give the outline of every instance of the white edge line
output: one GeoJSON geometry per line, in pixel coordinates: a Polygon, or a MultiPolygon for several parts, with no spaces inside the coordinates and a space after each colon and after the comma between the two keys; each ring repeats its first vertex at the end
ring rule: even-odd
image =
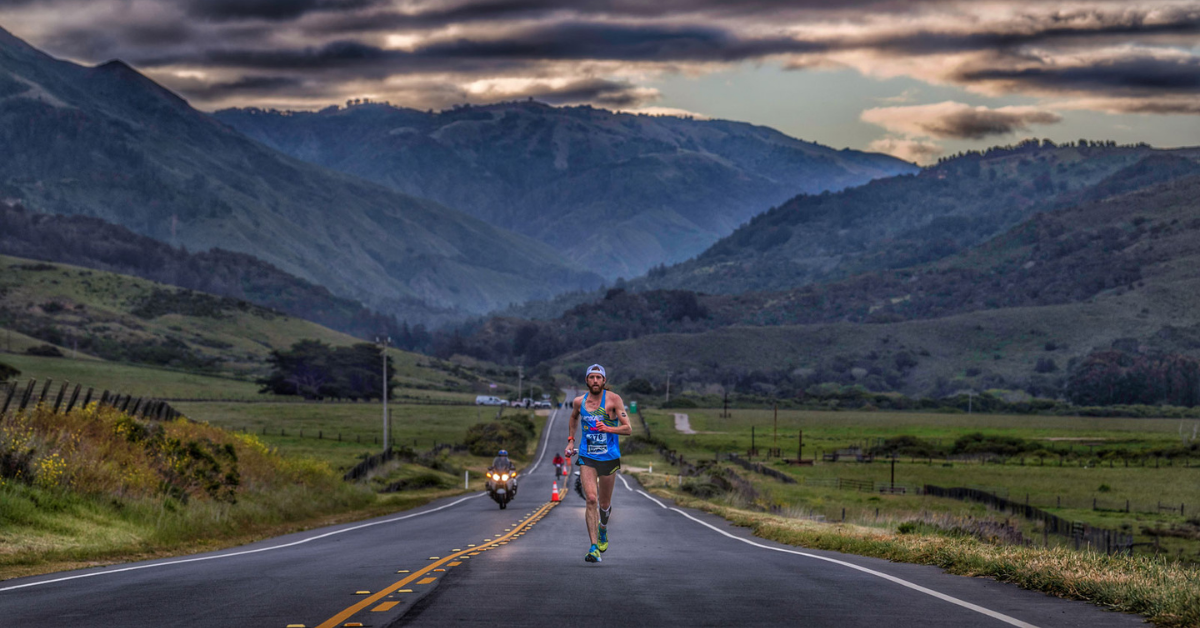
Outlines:
{"type": "Polygon", "coordinates": [[[624,477],[622,473],[618,473],[617,477],[619,478],[624,485],[627,490],[631,491],[633,490],[629,485],[627,481],[624,477]]]}
{"type": "Polygon", "coordinates": [[[637,492],[649,499],[655,503],[660,507],[664,509],[668,508],[667,506],[657,499],[643,491],[639,490],[637,492]]]}
{"type": "MultiPolygon", "coordinates": [[[[844,561],[799,551],[773,547],[761,544],[733,535],[691,515],[678,508],[669,508],[687,518],[727,537],[759,548],[802,556],[836,564],[869,574],[979,613],[1020,628],[1039,628],[1034,625],[1003,614],[913,583],[894,576],[844,561]]],[[[662,507],[667,508],[658,500],[642,491],[637,491],[662,507]]]]}
{"type": "Polygon", "coordinates": [[[532,474],[540,464],[545,455],[548,445],[549,438],[551,433],[553,424],[556,418],[559,408],[554,408],[549,417],[547,425],[544,429],[543,444],[538,458],[532,466],[526,472],[532,474]]]}
{"type": "Polygon", "coordinates": [[[227,558],[287,548],[336,535],[378,525],[391,523],[436,512],[456,505],[471,499],[484,495],[486,493],[478,493],[439,507],[390,519],[372,522],[329,532],[289,543],[268,547],[222,554],[140,565],[115,569],[104,570],[0,588],[0,592],[72,580],[158,567],[227,558]]]}

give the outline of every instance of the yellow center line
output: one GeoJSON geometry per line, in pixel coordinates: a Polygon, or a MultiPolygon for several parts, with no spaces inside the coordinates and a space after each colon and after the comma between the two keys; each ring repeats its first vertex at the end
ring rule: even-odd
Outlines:
{"type": "MultiPolygon", "coordinates": [[[[474,550],[468,549],[453,554],[434,562],[372,595],[349,607],[317,626],[317,628],[334,628],[358,612],[388,596],[438,567],[474,550]]],[[[527,525],[532,525],[532,521],[517,527],[511,532],[496,540],[500,541],[512,537],[527,525]]],[[[548,502],[534,512],[538,515],[542,515],[558,502],[548,502]]]]}

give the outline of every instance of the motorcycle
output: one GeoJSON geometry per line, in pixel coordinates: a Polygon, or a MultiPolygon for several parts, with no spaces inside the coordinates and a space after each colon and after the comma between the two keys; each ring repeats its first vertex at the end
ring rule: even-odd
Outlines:
{"type": "Polygon", "coordinates": [[[506,470],[498,471],[489,470],[487,473],[487,489],[490,497],[499,504],[500,509],[506,509],[507,504],[515,498],[517,491],[517,484],[516,480],[517,474],[516,470],[510,471],[506,470]]]}

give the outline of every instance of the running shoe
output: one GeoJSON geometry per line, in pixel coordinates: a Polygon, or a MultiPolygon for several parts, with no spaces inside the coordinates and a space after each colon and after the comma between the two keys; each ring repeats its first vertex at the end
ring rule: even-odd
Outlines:
{"type": "Polygon", "coordinates": [[[601,562],[600,550],[598,549],[597,545],[593,544],[590,548],[589,552],[585,557],[585,561],[595,563],[601,562]]]}
{"type": "Polygon", "coordinates": [[[595,547],[602,553],[606,551],[608,547],[608,543],[607,532],[606,528],[600,528],[598,531],[598,542],[595,547]]]}

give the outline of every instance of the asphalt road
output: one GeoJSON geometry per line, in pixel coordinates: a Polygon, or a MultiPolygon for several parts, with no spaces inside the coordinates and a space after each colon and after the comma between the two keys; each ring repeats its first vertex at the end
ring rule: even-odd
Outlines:
{"type": "MultiPolygon", "coordinates": [[[[1138,617],[1107,612],[1086,603],[1066,601],[985,579],[947,575],[935,568],[785,546],[756,538],[712,516],[680,508],[643,493],[633,479],[619,477],[610,525],[610,548],[598,565],[582,560],[588,546],[581,499],[571,490],[560,504],[550,503],[552,471],[544,435],[537,466],[525,472],[517,499],[503,512],[482,493],[450,499],[397,515],[281,537],[227,551],[0,582],[0,626],[212,626],[435,626],[456,625],[575,626],[601,622],[614,625],[899,626],[1134,626],[1142,623],[1138,617]]],[[[558,411],[549,423],[554,449],[561,444],[566,411],[558,411]]]]}

